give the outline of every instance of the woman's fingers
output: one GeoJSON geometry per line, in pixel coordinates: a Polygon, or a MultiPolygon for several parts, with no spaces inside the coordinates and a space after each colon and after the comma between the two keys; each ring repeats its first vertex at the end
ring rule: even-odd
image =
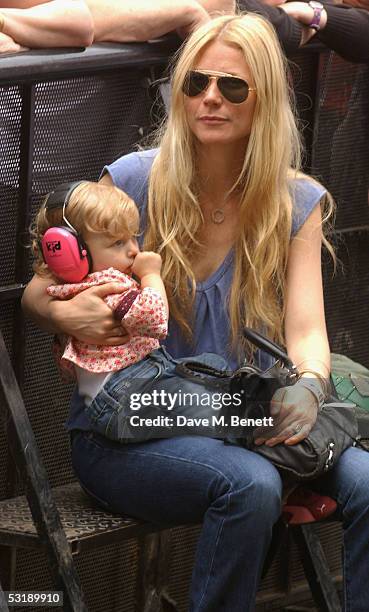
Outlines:
{"type": "Polygon", "coordinates": [[[317,404],[315,399],[308,389],[297,387],[287,387],[277,390],[273,397],[270,412],[274,420],[273,427],[256,429],[254,433],[254,441],[257,446],[263,444],[271,446],[285,442],[292,445],[302,441],[308,435],[316,420],[317,414],[317,404]]]}
{"type": "Polygon", "coordinates": [[[86,292],[94,293],[97,297],[98,296],[102,298],[110,294],[117,293],[122,293],[127,290],[127,286],[124,285],[118,282],[112,281],[114,282],[109,282],[87,289],[86,292]]]}
{"type": "Polygon", "coordinates": [[[130,337],[122,328],[119,330],[113,330],[111,331],[111,335],[107,335],[105,344],[111,346],[121,345],[127,343],[130,337]]]}
{"type": "Polygon", "coordinates": [[[265,442],[265,445],[272,447],[278,444],[284,443],[290,445],[296,444],[300,442],[307,437],[311,429],[310,424],[306,423],[302,425],[297,422],[295,426],[291,426],[284,430],[276,436],[269,439],[265,442]]]}
{"type": "Polygon", "coordinates": [[[282,433],[289,429],[289,422],[285,419],[280,419],[279,421],[275,421],[273,426],[269,427],[257,428],[254,433],[255,444],[258,445],[268,443],[273,440],[273,441],[281,438],[282,433]]]}
{"type": "Polygon", "coordinates": [[[296,433],[296,426],[292,434],[285,439],[284,442],[287,445],[293,445],[298,443],[304,440],[309,434],[312,428],[311,424],[306,424],[302,426],[300,430],[296,433]]]}
{"type": "Polygon", "coordinates": [[[116,346],[124,344],[129,340],[129,336],[112,336],[107,338],[104,344],[104,345],[109,346],[116,346]]]}
{"type": "Polygon", "coordinates": [[[123,285],[115,282],[113,282],[89,288],[66,301],[61,301],[55,300],[54,308],[63,310],[57,320],[61,321],[60,327],[66,333],[73,336],[82,342],[90,344],[103,345],[101,344],[115,345],[122,344],[127,341],[126,336],[126,332],[119,322],[114,317],[113,310],[105,303],[104,299],[107,295],[124,292],[127,288],[123,285]]]}

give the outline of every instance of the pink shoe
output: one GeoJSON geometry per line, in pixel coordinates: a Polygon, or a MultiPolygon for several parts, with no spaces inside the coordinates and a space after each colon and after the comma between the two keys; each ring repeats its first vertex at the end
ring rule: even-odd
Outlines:
{"type": "Polygon", "coordinates": [[[337,503],[332,498],[318,494],[300,485],[289,495],[283,507],[282,515],[288,524],[304,524],[318,521],[326,518],[334,513],[337,507],[337,503]]]}

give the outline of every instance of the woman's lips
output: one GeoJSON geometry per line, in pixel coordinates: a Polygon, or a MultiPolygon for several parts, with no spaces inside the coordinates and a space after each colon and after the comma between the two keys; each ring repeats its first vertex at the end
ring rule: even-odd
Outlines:
{"type": "Polygon", "coordinates": [[[229,120],[223,117],[213,116],[206,116],[208,115],[199,117],[199,121],[210,124],[218,124],[223,123],[228,121],[229,120]]]}

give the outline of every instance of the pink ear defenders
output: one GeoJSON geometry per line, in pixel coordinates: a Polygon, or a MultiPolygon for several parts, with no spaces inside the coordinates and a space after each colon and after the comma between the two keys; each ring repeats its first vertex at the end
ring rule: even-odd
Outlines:
{"type": "Polygon", "coordinates": [[[55,276],[64,281],[74,283],[81,281],[91,270],[92,262],[88,249],[81,237],[65,216],[65,212],[70,198],[75,188],[84,181],[77,181],[79,182],[63,183],[56,187],[54,191],[49,194],[46,203],[46,209],[47,211],[57,208],[63,208],[63,220],[66,225],[55,227],[50,227],[45,233],[39,244],[44,260],[50,270],[55,276]]]}

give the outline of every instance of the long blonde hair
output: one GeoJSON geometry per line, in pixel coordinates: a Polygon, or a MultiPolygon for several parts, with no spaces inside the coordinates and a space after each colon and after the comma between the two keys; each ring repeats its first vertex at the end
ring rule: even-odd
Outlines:
{"type": "Polygon", "coordinates": [[[291,235],[293,196],[290,179],[299,175],[301,155],[300,139],[293,111],[293,98],[288,85],[287,66],[273,28],[262,18],[252,13],[240,16],[224,16],[216,18],[195,31],[178,55],[172,75],[171,112],[159,135],[160,150],[153,164],[149,180],[148,214],[149,220],[144,247],[159,251],[163,259],[163,278],[167,287],[171,313],[187,336],[191,337],[191,319],[187,314],[191,311],[196,285],[191,266],[191,257],[199,244],[197,237],[203,218],[198,198],[199,187],[196,172],[195,142],[186,120],[182,87],[186,73],[193,68],[200,52],[212,41],[220,40],[241,50],[252,74],[257,92],[253,121],[241,172],[234,186],[240,194],[239,223],[242,230],[234,246],[235,251],[233,279],[229,297],[229,307],[232,346],[239,345],[239,329],[245,325],[263,329],[273,338],[283,340],[284,301],[286,268],[291,235]]]}

